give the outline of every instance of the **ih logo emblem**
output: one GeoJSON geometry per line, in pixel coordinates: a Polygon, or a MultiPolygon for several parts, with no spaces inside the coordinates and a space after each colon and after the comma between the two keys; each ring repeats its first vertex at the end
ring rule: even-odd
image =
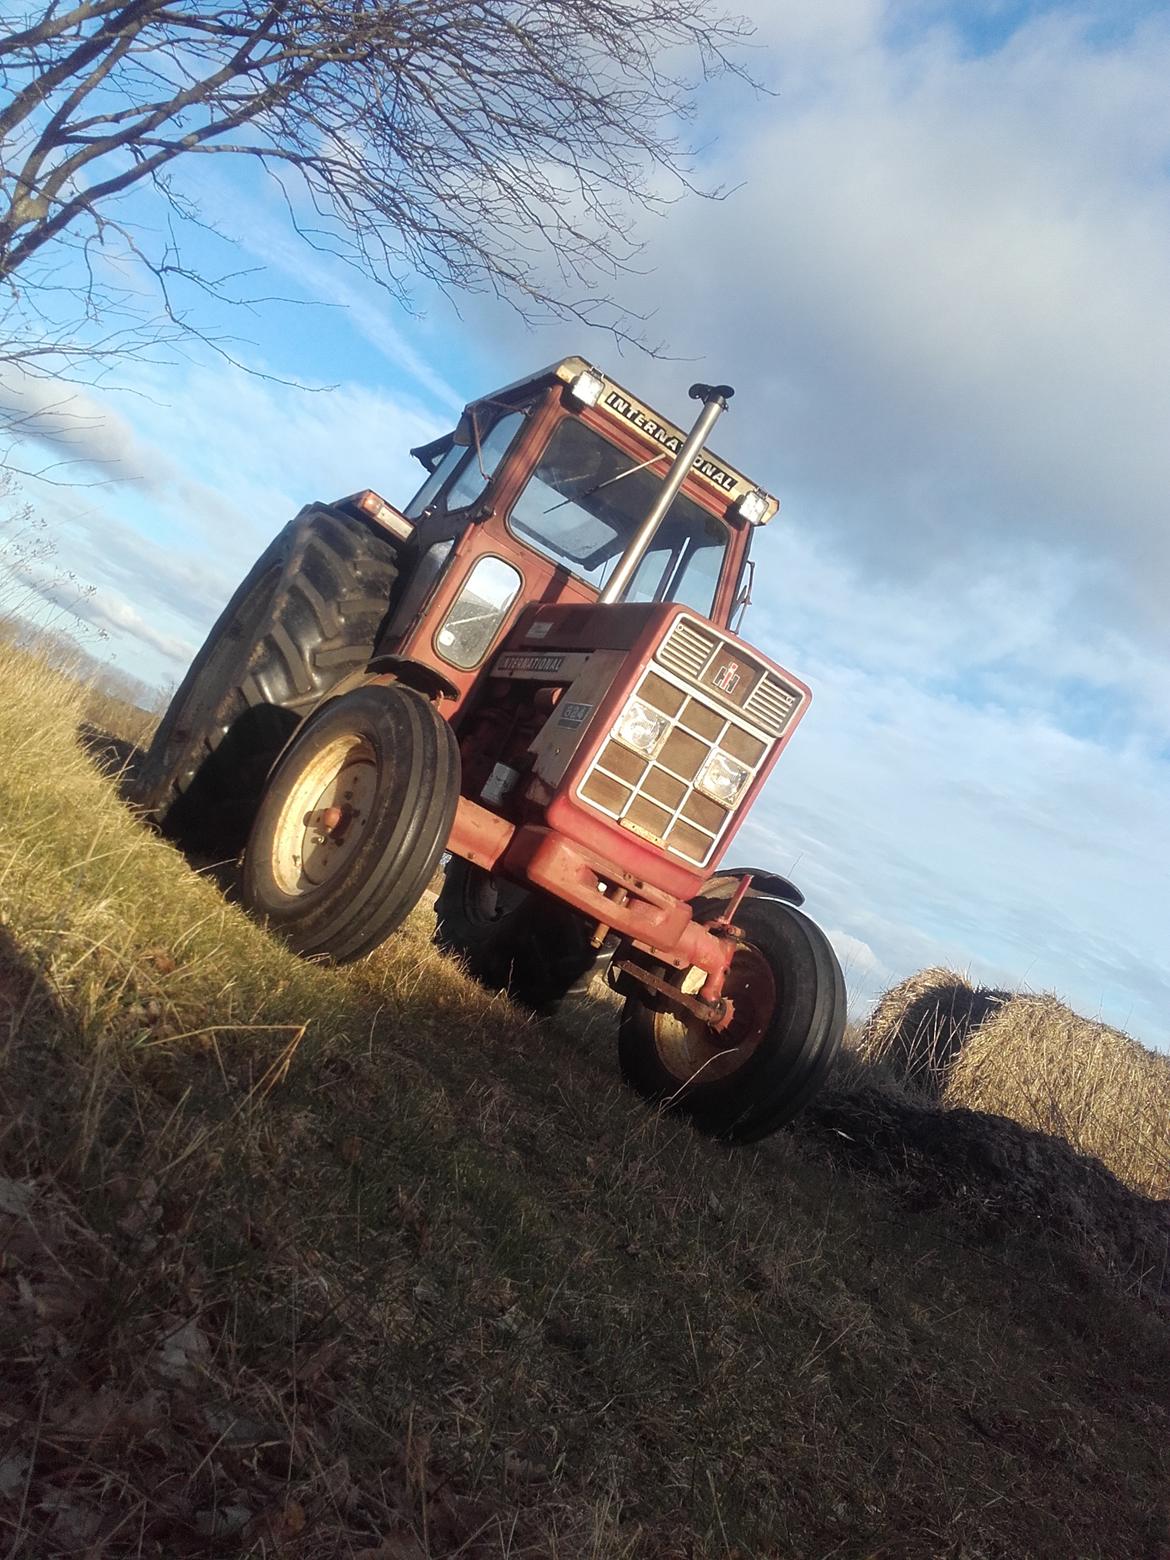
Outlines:
{"type": "Polygon", "coordinates": [[[739,665],[736,661],[732,660],[720,666],[713,679],[713,687],[729,694],[733,692],[741,680],[739,665]]]}

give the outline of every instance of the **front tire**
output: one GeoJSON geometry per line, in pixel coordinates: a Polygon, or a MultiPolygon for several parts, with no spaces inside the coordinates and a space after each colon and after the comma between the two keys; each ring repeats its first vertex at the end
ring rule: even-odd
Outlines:
{"type": "Polygon", "coordinates": [[[583,917],[562,904],[501,879],[455,856],[448,865],[436,907],[436,945],[462,958],[473,978],[490,990],[506,990],[512,999],[542,1014],[550,1014],[569,993],[586,989],[600,957],[590,943],[590,927],[583,917]]]}
{"type": "MultiPolygon", "coordinates": [[[[838,1054],[846,1019],[845,985],[835,953],[823,932],[794,906],[776,900],[748,897],[735,915],[744,937],[729,970],[724,992],[736,1004],[732,1024],[720,1035],[701,1021],[636,994],[626,998],[619,1029],[619,1058],[624,1079],[648,1101],[687,1114],[701,1132],[732,1142],[750,1143],[770,1134],[798,1113],[824,1083],[838,1054]]],[[[683,989],[702,984],[697,971],[683,989]]]]}
{"type": "Polygon", "coordinates": [[[396,685],[362,687],[329,703],[307,721],[277,765],[260,804],[243,860],[242,896],[247,909],[303,956],[320,956],[338,964],[360,958],[374,949],[398,926],[422,896],[446,844],[459,796],[460,760],[454,733],[432,703],[417,691],[396,685]]]}

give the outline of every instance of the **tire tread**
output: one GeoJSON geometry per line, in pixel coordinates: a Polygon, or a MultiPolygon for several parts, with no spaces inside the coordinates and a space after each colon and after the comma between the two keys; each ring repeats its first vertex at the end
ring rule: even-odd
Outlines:
{"type": "Polygon", "coordinates": [[[270,763],[296,726],[345,674],[369,660],[398,578],[398,546],[364,522],[320,509],[307,518],[291,522],[266,549],[229,601],[180,685],[139,768],[134,800],[162,831],[185,845],[229,852],[241,846],[259,801],[259,788],[270,763]],[[236,733],[248,765],[243,774],[237,752],[228,763],[220,752],[236,733]],[[269,723],[253,714],[267,705],[275,714],[269,723]]]}
{"type": "Polygon", "coordinates": [[[374,950],[402,921],[423,895],[447,840],[459,796],[460,752],[452,729],[425,696],[408,687],[363,687],[333,702],[307,722],[274,771],[245,853],[243,889],[246,906],[303,955],[324,957],[336,963],[350,962],[374,950]],[[372,863],[353,886],[338,885],[332,892],[304,902],[282,900],[271,874],[271,837],[282,803],[283,790],[314,744],[351,718],[366,722],[366,729],[376,729],[383,751],[399,756],[402,762],[383,771],[388,789],[380,800],[389,824],[372,863]]]}

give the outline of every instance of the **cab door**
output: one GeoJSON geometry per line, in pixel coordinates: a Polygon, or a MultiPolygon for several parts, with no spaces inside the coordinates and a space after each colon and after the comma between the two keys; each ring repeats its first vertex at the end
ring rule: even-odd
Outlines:
{"type": "Polygon", "coordinates": [[[511,534],[503,518],[528,477],[562,411],[560,394],[554,391],[532,404],[500,408],[486,428],[483,407],[467,413],[471,444],[452,444],[405,513],[416,521],[416,564],[389,625],[383,648],[433,667],[457,687],[460,699],[443,710],[456,724],[467,697],[486,667],[494,647],[504,638],[522,609],[532,602],[593,601],[595,593],[559,566],[530,549],[511,534]]]}

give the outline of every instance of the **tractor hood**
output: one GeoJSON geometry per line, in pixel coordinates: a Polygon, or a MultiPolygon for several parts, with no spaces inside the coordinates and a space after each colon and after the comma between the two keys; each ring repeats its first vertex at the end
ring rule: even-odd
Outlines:
{"type": "Polygon", "coordinates": [[[531,744],[530,783],[547,807],[548,825],[599,854],[634,864],[640,876],[680,898],[691,898],[718,863],[811,700],[807,686],[734,635],[678,604],[565,605],[527,608],[491,665],[490,677],[560,690],[548,719],[531,744]]]}

